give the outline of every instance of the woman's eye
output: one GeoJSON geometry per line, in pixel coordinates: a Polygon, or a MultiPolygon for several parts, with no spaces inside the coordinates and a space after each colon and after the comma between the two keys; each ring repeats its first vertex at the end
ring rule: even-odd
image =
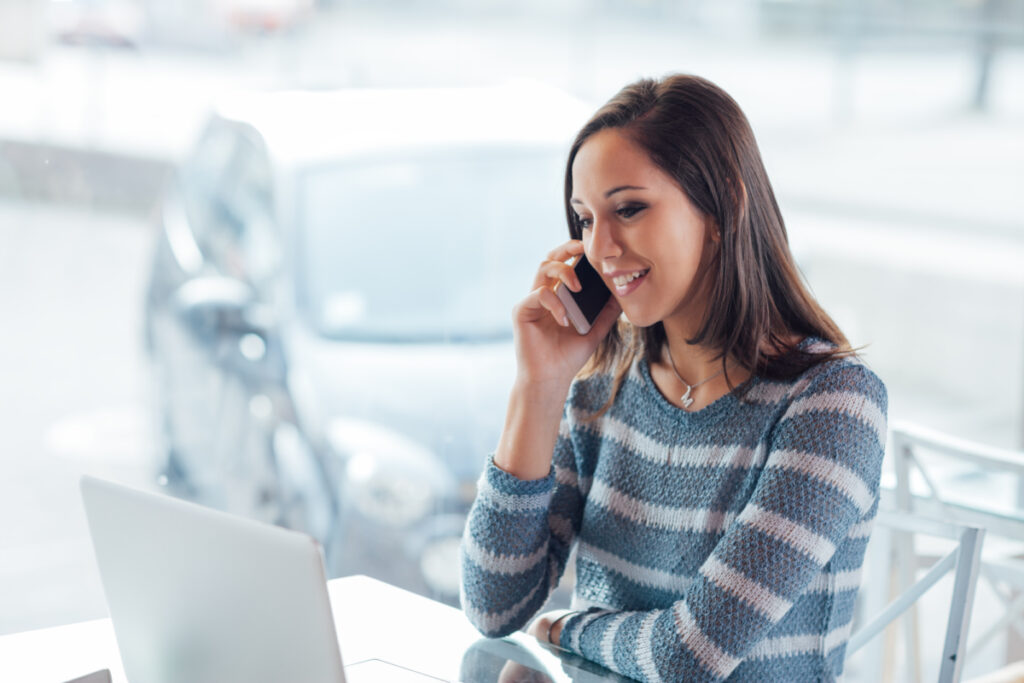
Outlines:
{"type": "Polygon", "coordinates": [[[627,219],[632,217],[647,207],[642,204],[630,204],[620,207],[617,211],[618,215],[627,219]]]}
{"type": "Polygon", "coordinates": [[[578,227],[582,230],[589,229],[592,223],[592,219],[583,217],[577,216],[576,221],[578,227]]]}

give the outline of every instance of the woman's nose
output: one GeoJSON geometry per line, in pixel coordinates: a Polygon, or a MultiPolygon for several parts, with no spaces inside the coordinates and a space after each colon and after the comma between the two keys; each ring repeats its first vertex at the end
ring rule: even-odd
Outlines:
{"type": "Polygon", "coordinates": [[[609,222],[595,218],[590,231],[589,249],[587,249],[588,259],[595,264],[604,259],[614,258],[621,255],[622,251],[614,226],[609,222]]]}

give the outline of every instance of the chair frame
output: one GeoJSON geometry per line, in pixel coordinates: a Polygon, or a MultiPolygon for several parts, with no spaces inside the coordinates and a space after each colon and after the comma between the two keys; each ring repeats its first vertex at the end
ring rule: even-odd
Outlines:
{"type": "MultiPolygon", "coordinates": [[[[985,471],[1007,473],[1017,476],[1016,506],[1024,510],[1024,452],[993,447],[950,436],[927,428],[903,422],[892,425],[890,455],[893,459],[897,485],[891,492],[883,490],[883,495],[892,493],[892,506],[899,511],[921,513],[953,523],[983,528],[994,538],[1009,539],[1021,542],[1024,552],[1024,515],[1008,514],[942,499],[939,488],[917,451],[922,450],[948,457],[985,471]],[[911,474],[916,470],[923,480],[927,491],[927,495],[918,495],[911,491],[911,474]]],[[[1024,593],[1014,596],[1000,590],[998,583],[1002,581],[1024,587],[1024,561],[982,557],[979,573],[1008,607],[1004,616],[970,644],[966,656],[975,654],[1003,629],[1011,625],[1024,636],[1024,593]]],[[[898,544],[899,584],[903,588],[911,585],[916,568],[916,557],[912,538],[904,538],[908,542],[898,544]]],[[[919,681],[917,646],[917,626],[914,618],[905,621],[906,636],[911,649],[911,681],[919,681]]]]}
{"type": "MultiPolygon", "coordinates": [[[[953,572],[954,582],[950,608],[941,656],[939,683],[959,683],[964,662],[967,637],[979,572],[981,553],[985,532],[983,528],[953,524],[920,515],[880,509],[875,522],[909,535],[922,534],[951,539],[957,542],[956,547],[938,561],[919,579],[903,587],[904,591],[880,613],[850,636],[847,646],[847,657],[855,653],[916,604],[923,595],[948,573],[953,572]]],[[[897,541],[897,547],[907,545],[897,541]]],[[[913,666],[916,675],[916,661],[913,666]]]]}

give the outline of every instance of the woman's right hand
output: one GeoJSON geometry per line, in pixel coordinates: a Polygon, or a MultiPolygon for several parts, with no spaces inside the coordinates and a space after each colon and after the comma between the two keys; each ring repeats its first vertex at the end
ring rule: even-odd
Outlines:
{"type": "Polygon", "coordinates": [[[612,327],[621,310],[616,300],[611,297],[587,335],[579,335],[568,320],[565,308],[554,292],[555,285],[561,282],[577,291],[579,284],[572,268],[564,261],[583,252],[582,242],[570,241],[553,250],[539,268],[529,295],[514,307],[513,314],[514,339],[517,361],[517,376],[511,391],[504,429],[494,456],[494,462],[497,467],[523,480],[537,480],[549,474],[565,400],[571,383],[612,327]]]}
{"type": "Polygon", "coordinates": [[[564,306],[555,293],[553,288],[560,282],[574,291],[579,291],[579,282],[572,267],[564,261],[583,252],[583,243],[572,239],[551,251],[538,269],[531,293],[513,309],[513,320],[518,379],[530,383],[562,385],[567,389],[572,380],[585,364],[614,324],[621,311],[616,299],[612,296],[586,335],[579,335],[569,320],[564,306]]]}

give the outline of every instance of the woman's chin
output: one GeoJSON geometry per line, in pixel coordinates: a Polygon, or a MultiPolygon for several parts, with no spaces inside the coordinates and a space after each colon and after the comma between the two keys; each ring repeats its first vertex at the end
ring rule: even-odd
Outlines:
{"type": "Polygon", "coordinates": [[[637,311],[631,311],[623,308],[622,316],[632,325],[639,328],[645,328],[660,322],[661,318],[650,314],[649,312],[637,311]]]}

